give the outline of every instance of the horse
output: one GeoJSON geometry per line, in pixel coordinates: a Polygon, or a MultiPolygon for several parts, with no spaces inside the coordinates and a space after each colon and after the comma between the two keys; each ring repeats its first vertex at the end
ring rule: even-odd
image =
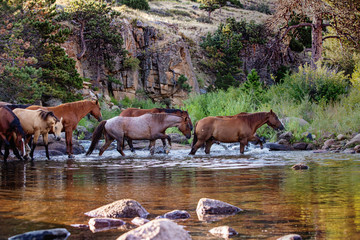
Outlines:
{"type": "Polygon", "coordinates": [[[4,106],[0,106],[0,140],[5,143],[4,161],[6,162],[9,154],[9,148],[11,148],[16,156],[19,160],[23,160],[22,156],[26,155],[25,154],[25,134],[18,118],[8,107],[4,106]],[[21,149],[21,156],[19,152],[17,148],[21,149]]]}
{"type": "Polygon", "coordinates": [[[191,131],[185,117],[180,117],[173,114],[164,114],[148,113],[137,117],[125,117],[117,116],[108,120],[102,121],[93,132],[91,144],[86,154],[87,155],[91,154],[99,141],[103,132],[105,137],[105,143],[101,148],[99,153],[100,157],[114,140],[117,140],[117,150],[122,156],[126,156],[123,152],[123,143],[125,138],[135,140],[150,140],[150,154],[153,155],[155,148],[155,143],[156,139],[164,139],[170,137],[164,133],[167,128],[172,127],[176,127],[189,139],[191,136],[191,131]]]}
{"type": "Polygon", "coordinates": [[[62,121],[63,127],[62,131],[65,132],[66,146],[66,151],[69,158],[73,158],[73,149],[72,136],[73,132],[76,128],[79,121],[89,113],[96,118],[99,122],[102,120],[102,116],[98,100],[84,100],[62,104],[54,107],[43,107],[34,105],[27,108],[28,109],[36,110],[37,109],[43,109],[51,111],[58,117],[62,117],[63,119],[62,121]]]}
{"type": "Polygon", "coordinates": [[[215,141],[225,142],[227,143],[240,142],[240,153],[243,154],[245,146],[248,144],[248,141],[257,141],[258,137],[255,134],[256,130],[263,125],[266,124],[276,130],[283,130],[284,126],[273,111],[271,109],[270,112],[263,112],[243,114],[233,117],[206,117],[200,120],[195,126],[194,137],[191,150],[189,154],[194,155],[200,146],[206,143],[205,151],[206,155],[210,153],[210,148],[215,141]]]}
{"type": "MultiPolygon", "coordinates": [[[[184,117],[186,122],[191,130],[192,131],[193,130],[193,126],[189,115],[187,111],[185,111],[178,109],[155,108],[149,109],[128,108],[127,108],[121,112],[119,116],[126,117],[137,117],[143,115],[147,113],[168,113],[176,115],[182,117],[184,117]]],[[[131,139],[127,139],[128,144],[132,152],[134,152],[133,144],[131,139]]],[[[161,139],[164,147],[166,146],[166,142],[165,139],[161,139]]],[[[168,137],[168,142],[171,147],[171,139],[172,138],[168,137]]],[[[162,133],[165,134],[165,132],[162,133]]]]}
{"type": "Polygon", "coordinates": [[[48,148],[48,134],[51,130],[58,141],[61,139],[61,131],[63,127],[62,118],[60,120],[56,117],[52,111],[48,111],[40,109],[36,110],[22,109],[18,108],[13,110],[13,111],[17,116],[20,120],[20,122],[27,136],[26,143],[28,144],[32,135],[34,135],[33,142],[31,149],[30,156],[32,161],[34,160],[33,155],[34,151],[36,147],[39,136],[42,134],[46,152],[46,157],[50,160],[48,148]]]}

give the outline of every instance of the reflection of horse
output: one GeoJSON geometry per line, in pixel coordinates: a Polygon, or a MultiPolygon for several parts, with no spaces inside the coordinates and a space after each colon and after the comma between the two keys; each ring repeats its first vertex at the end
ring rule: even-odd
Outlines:
{"type": "Polygon", "coordinates": [[[156,139],[163,139],[168,138],[168,135],[164,134],[165,130],[170,127],[177,127],[187,138],[191,138],[191,130],[185,118],[170,114],[145,114],[138,117],[115,117],[100,123],[93,133],[91,145],[86,154],[87,155],[91,154],[99,141],[103,132],[105,136],[105,143],[101,148],[99,154],[100,156],[105,151],[114,140],[117,140],[117,151],[124,157],[123,148],[123,142],[125,138],[135,140],[150,140],[150,152],[153,156],[155,148],[155,143],[156,139]]]}
{"type": "MultiPolygon", "coordinates": [[[[183,111],[179,109],[170,109],[160,108],[144,109],[132,108],[128,108],[121,112],[119,116],[126,117],[137,117],[143,115],[147,113],[168,113],[172,114],[185,118],[186,124],[188,124],[191,131],[193,130],[193,126],[189,115],[187,111],[183,111]]],[[[127,139],[128,144],[131,149],[132,153],[134,150],[131,139],[127,139]]],[[[163,143],[164,148],[166,145],[165,139],[161,139],[163,143]]],[[[168,137],[168,141],[170,146],[171,146],[171,139],[172,138],[168,137]]],[[[165,134],[165,131],[162,133],[165,134]]]]}
{"type": "Polygon", "coordinates": [[[67,153],[69,158],[73,156],[72,137],[73,132],[76,128],[79,121],[89,113],[95,117],[100,122],[102,118],[99,102],[94,100],[92,101],[88,100],[80,101],[62,104],[55,107],[51,107],[31,106],[26,109],[32,109],[34,110],[39,108],[51,111],[58,117],[62,117],[63,128],[62,131],[65,132],[66,144],[67,153]]]}
{"type": "Polygon", "coordinates": [[[207,117],[200,120],[196,125],[194,133],[194,138],[190,154],[194,155],[199,147],[206,143],[205,151],[206,155],[210,153],[210,148],[215,141],[230,143],[235,142],[240,142],[240,153],[244,154],[244,149],[248,142],[249,141],[255,141],[259,139],[254,135],[257,129],[266,123],[275,130],[280,129],[280,130],[284,129],[282,124],[274,112],[271,109],[270,112],[265,112],[242,114],[235,117],[226,117],[222,118],[216,117],[207,117]]]}
{"type": "Polygon", "coordinates": [[[25,134],[19,120],[15,114],[11,110],[5,106],[1,106],[0,109],[0,140],[5,143],[4,161],[6,161],[9,154],[9,148],[12,149],[16,157],[22,160],[21,156],[19,153],[17,148],[21,149],[22,157],[25,153],[25,144],[24,140],[25,138],[25,134]]]}
{"type": "Polygon", "coordinates": [[[36,147],[39,136],[42,135],[46,151],[46,157],[50,160],[48,149],[48,134],[50,130],[54,133],[57,140],[60,140],[60,136],[63,126],[61,122],[62,119],[59,120],[54,114],[53,112],[40,109],[37,110],[21,109],[18,108],[13,111],[17,116],[20,120],[20,122],[27,136],[26,143],[30,141],[31,136],[34,135],[32,146],[30,154],[31,160],[33,160],[33,154],[36,147]]]}

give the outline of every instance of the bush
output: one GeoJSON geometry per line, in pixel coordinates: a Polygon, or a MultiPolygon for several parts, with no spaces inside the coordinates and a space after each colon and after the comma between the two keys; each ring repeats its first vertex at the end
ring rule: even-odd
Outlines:
{"type": "Polygon", "coordinates": [[[123,4],[129,7],[134,9],[145,10],[149,10],[150,8],[150,7],[147,0],[120,0],[119,3],[123,4]]]}
{"type": "Polygon", "coordinates": [[[189,93],[190,91],[191,93],[192,87],[187,83],[188,79],[182,74],[181,74],[178,79],[177,82],[179,84],[180,88],[184,90],[189,93]]]}
{"type": "Polygon", "coordinates": [[[125,58],[124,60],[123,67],[126,69],[130,69],[134,71],[138,70],[139,68],[140,60],[138,58],[130,56],[130,57],[125,58]]]}

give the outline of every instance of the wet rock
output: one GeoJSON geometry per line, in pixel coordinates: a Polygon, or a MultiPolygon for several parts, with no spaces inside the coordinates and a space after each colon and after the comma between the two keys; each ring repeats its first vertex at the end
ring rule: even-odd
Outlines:
{"type": "Polygon", "coordinates": [[[228,203],[213,199],[205,198],[203,198],[199,200],[196,211],[198,216],[199,220],[203,220],[206,219],[207,215],[219,214],[220,215],[230,215],[235,214],[243,210],[239,208],[228,203]]]}
{"type": "Polygon", "coordinates": [[[304,142],[299,142],[301,143],[295,143],[291,146],[296,150],[306,150],[308,145],[308,144],[304,142]]]}
{"type": "Polygon", "coordinates": [[[149,222],[144,225],[130,231],[120,236],[117,240],[140,240],[144,239],[151,240],[167,240],[171,239],[182,240],[190,240],[191,238],[188,232],[184,230],[182,226],[179,225],[168,219],[156,219],[149,222]]]}
{"type": "Polygon", "coordinates": [[[298,170],[305,170],[309,168],[307,165],[303,164],[299,163],[301,164],[296,164],[292,166],[293,169],[298,170]]]}
{"type": "Polygon", "coordinates": [[[55,228],[57,229],[52,229],[40,230],[28,232],[14,236],[10,237],[9,240],[14,240],[33,239],[40,239],[53,240],[51,239],[58,240],[65,240],[70,236],[70,232],[67,229],[63,228],[55,228]]]}
{"type": "Polygon", "coordinates": [[[173,210],[173,211],[166,213],[164,215],[157,217],[160,218],[165,218],[174,220],[175,219],[186,219],[190,217],[190,215],[187,211],[181,210],[173,210]]]}
{"type": "Polygon", "coordinates": [[[96,232],[103,231],[115,228],[117,228],[125,224],[125,222],[119,219],[107,218],[91,218],[89,221],[89,228],[92,232],[96,232]]]}
{"type": "Polygon", "coordinates": [[[354,150],[357,154],[358,153],[360,152],[360,145],[356,145],[354,148],[354,150]]]}
{"type": "Polygon", "coordinates": [[[69,226],[76,228],[85,229],[89,229],[89,226],[85,224],[72,224],[69,226]]]}
{"type": "Polygon", "coordinates": [[[234,229],[228,226],[221,226],[213,228],[209,231],[209,232],[215,236],[221,237],[226,239],[236,235],[238,234],[234,229]]]}
{"type": "Polygon", "coordinates": [[[296,234],[288,234],[290,235],[286,235],[277,239],[278,240],[302,240],[301,236],[296,234]]]}
{"type": "Polygon", "coordinates": [[[329,139],[325,141],[323,146],[322,149],[329,149],[333,146],[331,145],[335,145],[336,144],[336,140],[332,139],[329,139]]]}
{"type": "Polygon", "coordinates": [[[290,141],[291,140],[293,136],[291,132],[284,132],[286,133],[282,133],[279,137],[279,139],[286,139],[289,143],[290,141]]]}
{"type": "Polygon", "coordinates": [[[350,140],[345,146],[345,148],[353,147],[360,144],[360,134],[358,134],[350,140]]]}
{"type": "Polygon", "coordinates": [[[171,134],[167,134],[170,136],[171,140],[172,143],[187,144],[188,144],[188,140],[184,135],[176,133],[169,133],[171,134]]]}
{"type": "Polygon", "coordinates": [[[289,146],[290,144],[288,140],[284,139],[280,139],[277,143],[283,145],[289,146]]]}
{"type": "Polygon", "coordinates": [[[131,223],[137,226],[141,226],[149,222],[149,220],[144,218],[138,217],[134,217],[136,218],[132,219],[131,223]]]}
{"type": "Polygon", "coordinates": [[[146,218],[149,213],[141,206],[141,204],[134,200],[130,199],[123,199],[106,205],[85,213],[85,215],[87,215],[91,217],[100,217],[121,218],[126,218],[141,217],[146,218]]]}
{"type": "Polygon", "coordinates": [[[266,143],[264,146],[268,148],[273,151],[290,151],[294,149],[291,146],[279,144],[277,143],[266,143]]]}
{"type": "Polygon", "coordinates": [[[306,150],[312,150],[316,149],[315,145],[311,143],[310,143],[308,144],[307,145],[306,150]]]}

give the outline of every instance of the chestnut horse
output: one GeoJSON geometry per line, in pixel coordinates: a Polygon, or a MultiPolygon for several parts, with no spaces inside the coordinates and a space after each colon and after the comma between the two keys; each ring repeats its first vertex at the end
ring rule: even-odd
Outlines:
{"type": "MultiPolygon", "coordinates": [[[[137,117],[143,115],[147,113],[168,113],[176,115],[185,118],[186,123],[192,132],[193,126],[189,115],[187,111],[185,111],[178,109],[155,108],[149,109],[128,108],[127,108],[121,112],[119,116],[126,117],[137,117]]],[[[131,139],[127,139],[128,144],[131,149],[132,152],[134,152],[133,144],[131,139]]],[[[165,139],[161,139],[164,147],[166,146],[166,142],[165,139]]],[[[168,135],[168,142],[171,147],[171,139],[168,135]]],[[[165,132],[162,133],[165,134],[165,132]]]]}
{"type": "Polygon", "coordinates": [[[117,140],[117,151],[124,157],[123,148],[123,143],[124,139],[143,140],[150,140],[150,152],[152,156],[154,153],[156,139],[164,139],[169,137],[164,133],[167,128],[172,127],[177,127],[187,138],[191,138],[191,130],[187,122],[185,117],[180,117],[173,114],[155,114],[150,113],[135,117],[124,117],[118,116],[101,122],[93,133],[91,145],[86,155],[90,155],[93,151],[100,139],[103,132],[105,137],[105,143],[101,148],[99,154],[100,156],[105,151],[114,140],[117,140]]]}
{"type": "Polygon", "coordinates": [[[25,154],[25,134],[18,118],[8,107],[4,106],[0,106],[0,140],[5,143],[4,161],[6,161],[9,154],[9,148],[11,148],[18,159],[22,160],[22,158],[25,154]],[[21,149],[22,155],[20,155],[17,148],[21,149]]]}
{"type": "Polygon", "coordinates": [[[62,119],[59,120],[54,114],[53,112],[40,109],[36,110],[22,109],[18,108],[13,110],[13,111],[18,117],[27,137],[26,140],[26,144],[28,144],[32,135],[34,135],[33,141],[30,154],[31,160],[33,160],[33,154],[37,144],[40,134],[42,134],[46,152],[46,157],[50,160],[48,148],[48,134],[51,130],[53,132],[57,140],[61,140],[61,131],[63,127],[61,121],[62,119]]]}
{"type": "Polygon", "coordinates": [[[190,154],[194,155],[200,146],[206,143],[205,151],[206,155],[210,153],[210,148],[215,141],[230,143],[235,142],[240,142],[240,153],[243,154],[245,146],[249,141],[260,140],[255,135],[256,130],[263,125],[267,124],[275,130],[283,130],[284,127],[274,112],[271,109],[270,112],[249,113],[245,114],[244,113],[231,117],[206,117],[200,120],[196,125],[194,133],[194,138],[190,154]]]}
{"type": "Polygon", "coordinates": [[[100,110],[100,106],[98,100],[84,100],[80,101],[62,104],[54,107],[31,106],[26,109],[34,110],[39,108],[51,111],[58,117],[63,119],[62,121],[63,127],[62,131],[65,132],[66,144],[66,150],[69,158],[73,158],[72,136],[73,132],[76,128],[79,121],[89,113],[93,116],[100,122],[102,119],[102,115],[100,110]]]}

